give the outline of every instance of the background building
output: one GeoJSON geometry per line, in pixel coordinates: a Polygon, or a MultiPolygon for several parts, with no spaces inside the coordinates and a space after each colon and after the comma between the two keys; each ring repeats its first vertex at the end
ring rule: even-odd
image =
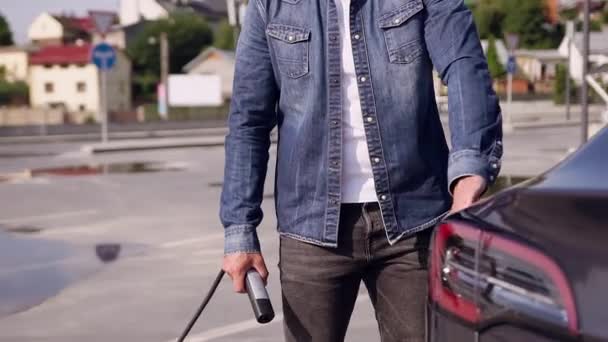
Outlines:
{"type": "MultiPolygon", "coordinates": [[[[41,108],[63,109],[66,113],[70,113],[74,122],[81,122],[87,118],[92,117],[99,120],[98,115],[100,107],[100,72],[95,65],[90,62],[91,44],[47,46],[30,55],[30,103],[32,107],[41,108]]],[[[115,67],[108,72],[108,111],[113,112],[123,112],[131,109],[131,63],[123,52],[117,51],[117,62],[115,67]]]]}
{"type": "Polygon", "coordinates": [[[220,79],[222,96],[224,100],[230,99],[232,95],[232,90],[234,75],[235,59],[235,55],[233,51],[227,51],[211,47],[206,49],[194,59],[184,66],[183,70],[188,74],[195,75],[199,74],[212,75],[217,75],[220,79]]]}

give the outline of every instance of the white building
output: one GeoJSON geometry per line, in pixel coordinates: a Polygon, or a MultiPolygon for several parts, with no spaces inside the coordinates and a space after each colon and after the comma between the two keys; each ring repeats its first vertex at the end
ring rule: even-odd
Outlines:
{"type": "MultiPolygon", "coordinates": [[[[90,61],[91,44],[87,44],[75,45],[45,46],[30,55],[30,103],[32,107],[45,108],[60,108],[69,113],[75,113],[75,117],[85,117],[85,114],[99,119],[98,115],[100,107],[100,72],[90,61]]],[[[107,74],[108,96],[108,110],[118,112],[131,110],[131,62],[122,51],[118,51],[116,66],[107,74]]]]}
{"type": "MultiPolygon", "coordinates": [[[[91,42],[91,37],[95,30],[95,24],[91,15],[83,16],[52,15],[48,13],[42,13],[32,22],[28,30],[28,38],[31,43],[37,45],[53,45],[91,42]]],[[[111,13],[115,16],[117,21],[117,14],[111,13]]]]}
{"type": "Polygon", "coordinates": [[[531,82],[541,82],[553,80],[556,75],[557,66],[566,62],[567,58],[561,55],[558,50],[553,49],[539,50],[531,50],[522,49],[514,51],[517,58],[517,63],[518,67],[526,76],[531,82]]]}
{"type": "MultiPolygon", "coordinates": [[[[589,59],[592,67],[599,67],[608,63],[608,28],[604,27],[603,31],[590,33],[590,54],[589,59]]],[[[571,77],[575,82],[580,84],[582,80],[583,70],[582,44],[583,40],[583,34],[580,32],[576,32],[571,43],[571,55],[569,63],[571,77]]],[[[567,58],[568,54],[568,38],[565,36],[558,50],[561,55],[567,58]]],[[[603,81],[608,83],[608,73],[604,73],[602,77],[603,81]]]]}
{"type": "Polygon", "coordinates": [[[189,74],[217,75],[220,79],[222,96],[224,100],[230,99],[232,95],[232,89],[234,76],[235,60],[235,56],[234,52],[210,47],[201,52],[198,56],[183,67],[183,71],[189,74]]]}
{"type": "Polygon", "coordinates": [[[184,10],[200,14],[211,22],[215,22],[226,18],[227,14],[227,5],[226,0],[120,0],[120,24],[123,26],[128,26],[143,20],[157,20],[166,18],[173,12],[184,10]]]}
{"type": "Polygon", "coordinates": [[[27,82],[28,78],[28,51],[23,48],[11,46],[12,47],[0,47],[0,67],[3,69],[6,80],[10,82],[21,81],[27,82]]]}
{"type": "Polygon", "coordinates": [[[62,44],[65,31],[64,27],[60,21],[49,13],[43,13],[34,19],[28,30],[28,40],[33,43],[38,44],[40,43],[45,44],[62,44]]]}

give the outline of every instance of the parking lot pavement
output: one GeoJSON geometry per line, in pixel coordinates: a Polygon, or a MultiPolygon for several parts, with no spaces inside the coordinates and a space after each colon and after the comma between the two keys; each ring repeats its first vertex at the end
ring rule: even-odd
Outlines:
{"type": "MultiPolygon", "coordinates": [[[[67,143],[59,145],[22,145],[0,146],[0,319],[0,341],[12,342],[121,341],[169,342],[178,336],[198,306],[219,269],[222,254],[223,236],[218,217],[218,200],[221,189],[223,158],[223,147],[158,150],[90,155],[78,153],[79,145],[67,143]]],[[[269,172],[264,201],[265,220],[259,230],[263,248],[271,273],[269,291],[278,316],[273,323],[261,326],[254,323],[248,297],[231,293],[229,280],[225,279],[192,333],[191,341],[282,341],[280,292],[277,267],[278,241],[272,196],[273,172],[269,172]]],[[[508,173],[529,175],[546,169],[565,156],[570,145],[578,141],[576,129],[554,128],[549,130],[520,132],[505,138],[506,157],[503,170],[508,173]]],[[[348,341],[379,341],[375,320],[368,297],[362,289],[349,330],[348,341]]]]}

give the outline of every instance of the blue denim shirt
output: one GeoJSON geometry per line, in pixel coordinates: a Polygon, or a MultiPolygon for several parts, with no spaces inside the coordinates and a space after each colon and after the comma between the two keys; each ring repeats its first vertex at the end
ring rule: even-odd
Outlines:
{"type": "MultiPolygon", "coordinates": [[[[455,180],[466,175],[480,175],[492,184],[499,172],[502,153],[500,110],[471,13],[461,0],[352,0],[350,11],[351,40],[366,135],[376,189],[387,236],[391,243],[436,224],[451,207],[450,189],[455,180]],[[447,86],[452,150],[448,150],[436,104],[432,74],[433,66],[447,86]]],[[[323,246],[337,247],[341,202],[342,134],[341,63],[340,32],[334,0],[250,0],[237,48],[234,85],[225,148],[225,171],[220,214],[225,230],[225,253],[260,251],[256,228],[262,220],[261,202],[268,161],[271,130],[278,125],[277,165],[275,183],[275,202],[279,234],[323,246]]]]}

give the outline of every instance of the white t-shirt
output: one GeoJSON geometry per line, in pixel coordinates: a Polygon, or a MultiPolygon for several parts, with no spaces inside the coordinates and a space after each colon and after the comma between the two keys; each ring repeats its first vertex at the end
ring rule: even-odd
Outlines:
{"type": "Polygon", "coordinates": [[[342,64],[341,71],[343,115],[342,120],[343,145],[342,156],[343,160],[342,169],[342,203],[353,203],[376,202],[377,198],[365,132],[353,58],[349,22],[350,0],[334,0],[337,7],[341,38],[342,64]]]}

